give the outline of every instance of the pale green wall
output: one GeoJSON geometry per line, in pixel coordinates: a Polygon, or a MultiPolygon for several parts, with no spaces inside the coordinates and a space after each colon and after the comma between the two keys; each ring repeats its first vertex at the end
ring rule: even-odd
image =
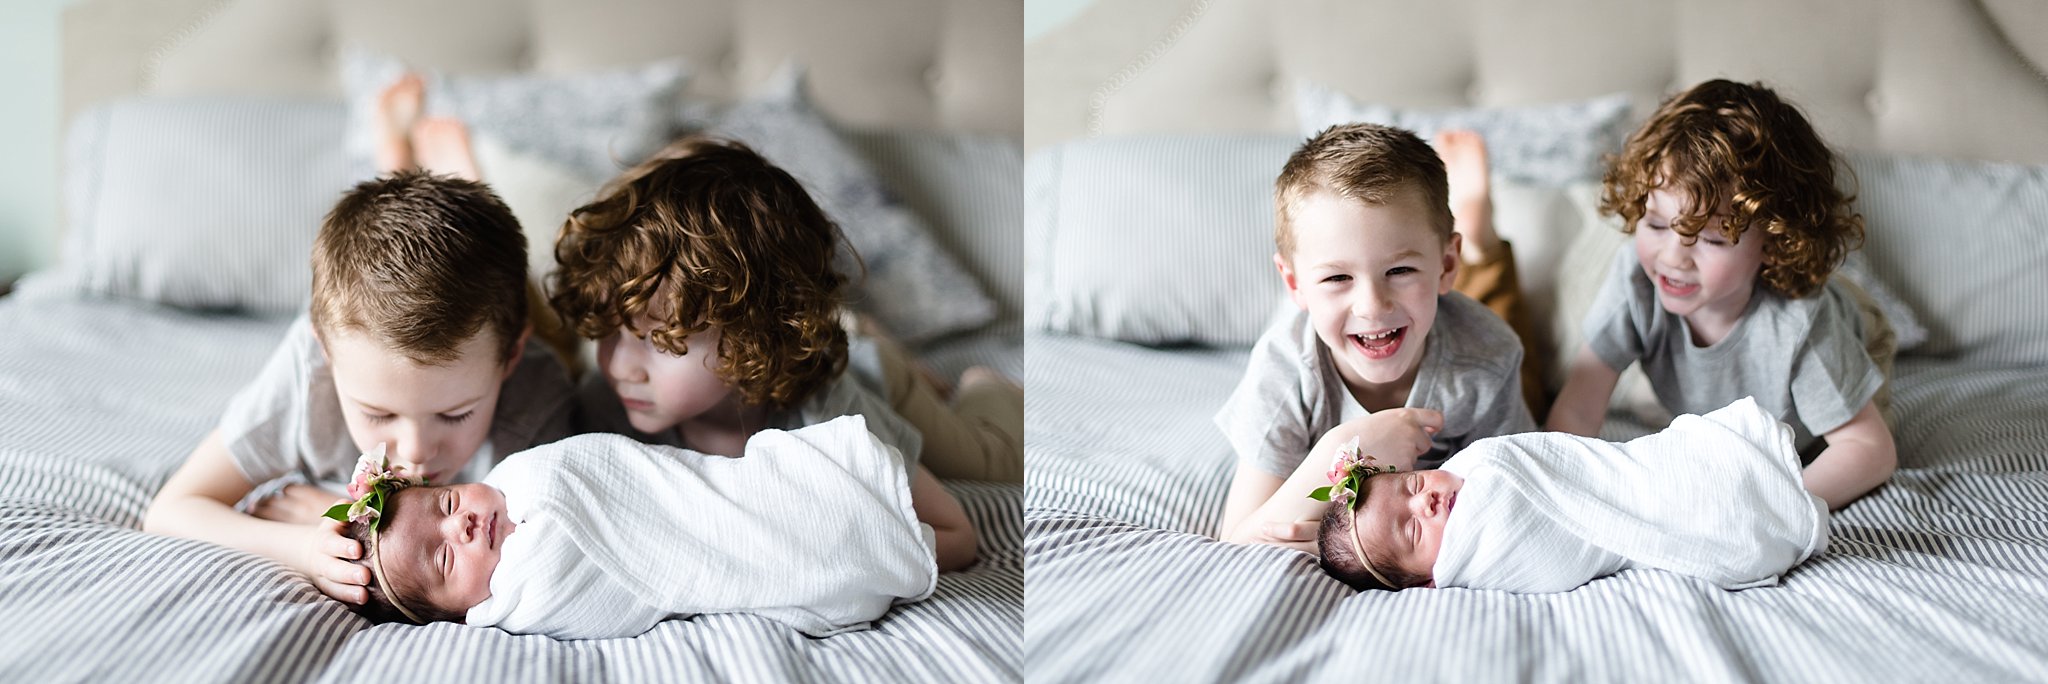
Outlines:
{"type": "Polygon", "coordinates": [[[1092,4],[1095,0],[1025,0],[1025,41],[1029,42],[1045,32],[1058,26],[1092,4]]]}
{"type": "Polygon", "coordinates": [[[57,177],[59,89],[59,15],[70,0],[6,0],[0,3],[0,281],[49,264],[56,255],[59,183],[57,177]]]}

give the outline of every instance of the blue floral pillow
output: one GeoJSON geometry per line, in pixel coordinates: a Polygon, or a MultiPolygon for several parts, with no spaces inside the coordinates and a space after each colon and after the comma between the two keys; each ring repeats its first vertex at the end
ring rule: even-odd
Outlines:
{"type": "MultiPolygon", "coordinates": [[[[987,325],[998,316],[997,305],[975,278],[933,238],[931,229],[886,187],[869,164],[805,99],[802,70],[787,65],[772,78],[765,94],[735,104],[716,117],[704,133],[743,142],[801,181],[827,215],[837,222],[866,268],[865,280],[856,280],[850,304],[876,317],[893,335],[913,344],[987,325]]],[[[856,276],[859,272],[848,255],[841,255],[841,271],[856,276]]]]}

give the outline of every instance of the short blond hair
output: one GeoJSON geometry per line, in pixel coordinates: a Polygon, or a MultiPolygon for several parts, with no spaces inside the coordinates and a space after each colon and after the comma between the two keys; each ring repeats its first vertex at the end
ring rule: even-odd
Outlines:
{"type": "Polygon", "coordinates": [[[1368,123],[1352,123],[1329,127],[1304,142],[1289,158],[1275,181],[1276,243],[1281,256],[1291,259],[1294,246],[1293,215],[1301,201],[1319,191],[1376,206],[1386,205],[1401,189],[1418,189],[1430,214],[1432,226],[1440,240],[1449,241],[1454,226],[1449,206],[1447,176],[1443,162],[1430,145],[1408,130],[1368,123]]]}
{"type": "Polygon", "coordinates": [[[528,320],[526,240],[516,219],[503,202],[482,183],[415,171],[403,171],[358,184],[342,197],[323,222],[314,244],[311,319],[317,330],[363,332],[418,364],[437,365],[457,360],[461,346],[485,328],[496,334],[500,362],[511,359],[528,320]]]}

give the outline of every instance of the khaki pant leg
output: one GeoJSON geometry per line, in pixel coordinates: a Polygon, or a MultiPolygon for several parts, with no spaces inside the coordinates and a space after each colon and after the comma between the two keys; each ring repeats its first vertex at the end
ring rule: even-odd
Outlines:
{"type": "Polygon", "coordinates": [[[953,406],[944,402],[933,385],[915,370],[906,352],[891,339],[876,336],[875,341],[884,380],[892,407],[923,435],[922,463],[939,478],[1023,482],[1022,395],[1014,388],[997,384],[966,388],[953,406]]]}
{"type": "Polygon", "coordinates": [[[1883,375],[1883,382],[1872,400],[1879,409],[1888,427],[1896,432],[1896,424],[1891,408],[1891,384],[1897,348],[1897,337],[1887,318],[1868,293],[1851,282],[1843,280],[1856,299],[1866,352],[1883,375]]]}
{"type": "Polygon", "coordinates": [[[1454,278],[1454,289],[1486,306],[1507,323],[1521,341],[1524,351],[1521,372],[1521,382],[1525,401],[1538,426],[1544,422],[1549,406],[1549,399],[1543,383],[1546,367],[1551,355],[1547,341],[1540,338],[1533,326],[1524,301],[1511,245],[1503,239],[1499,248],[1487,261],[1476,264],[1462,264],[1454,278]]]}

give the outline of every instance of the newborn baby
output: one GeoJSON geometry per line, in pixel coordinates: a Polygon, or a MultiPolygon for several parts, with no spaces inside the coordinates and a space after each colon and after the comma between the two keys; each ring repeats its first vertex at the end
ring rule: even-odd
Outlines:
{"type": "Polygon", "coordinates": [[[1363,491],[1326,509],[1318,538],[1323,570],[1355,588],[1467,587],[1525,593],[1562,592],[1627,568],[1656,568],[1703,579],[1729,590],[1774,584],[1780,574],[1827,547],[1828,512],[1824,501],[1807,493],[1789,428],[1746,398],[1704,416],[1682,415],[1664,431],[1621,444],[1554,432],[1525,433],[1476,441],[1434,471],[1392,472],[1361,477],[1363,491]]]}
{"type": "Polygon", "coordinates": [[[937,574],[931,531],[917,521],[910,505],[908,477],[899,454],[869,433],[861,416],[849,416],[792,431],[761,431],[748,441],[745,458],[732,459],[640,443],[619,435],[587,434],[511,455],[478,484],[383,490],[380,526],[375,519],[351,522],[347,532],[363,542],[365,564],[374,570],[366,612],[372,617],[417,622],[452,621],[567,639],[633,637],[665,619],[715,612],[745,612],[774,619],[815,637],[861,628],[901,600],[917,600],[931,593],[937,574]]]}

